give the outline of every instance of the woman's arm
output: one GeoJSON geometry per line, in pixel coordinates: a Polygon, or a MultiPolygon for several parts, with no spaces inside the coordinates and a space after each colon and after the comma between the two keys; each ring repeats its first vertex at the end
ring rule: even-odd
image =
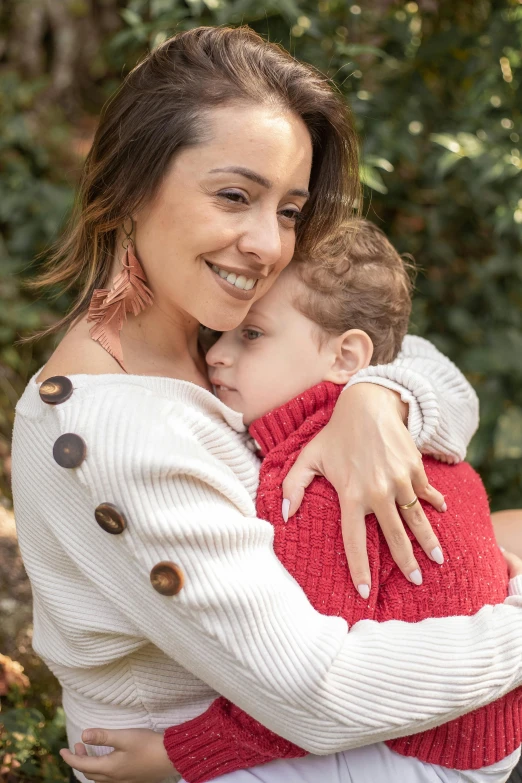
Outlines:
{"type": "Polygon", "coordinates": [[[78,395],[60,410],[62,432],[80,432],[87,445],[87,457],[74,474],[90,495],[93,510],[100,502],[113,502],[125,512],[129,524],[120,536],[107,535],[86,514],[81,517],[72,540],[68,520],[53,519],[53,532],[78,568],[118,610],[131,619],[136,631],[217,691],[277,734],[312,753],[325,754],[430,728],[490,702],[522,683],[522,600],[511,598],[512,605],[486,607],[473,617],[426,620],[416,625],[393,621],[380,624],[365,619],[349,631],[343,619],[319,615],[276,558],[272,546],[273,528],[246,510],[245,491],[229,466],[211,456],[199,438],[201,424],[197,415],[183,415],[179,405],[129,385],[122,410],[121,395],[106,387],[86,402],[78,395]],[[151,569],[161,561],[177,563],[185,574],[185,586],[176,596],[163,596],[151,586],[151,569]],[[83,542],[79,552],[76,538],[80,535],[83,542]]]}
{"type": "Polygon", "coordinates": [[[420,451],[448,462],[462,461],[465,457],[469,443],[478,426],[479,420],[479,407],[477,395],[460,370],[431,343],[420,337],[408,335],[404,338],[401,350],[395,361],[386,365],[371,366],[361,371],[348,383],[347,388],[359,383],[376,383],[399,393],[403,402],[408,405],[408,429],[420,451]]]}

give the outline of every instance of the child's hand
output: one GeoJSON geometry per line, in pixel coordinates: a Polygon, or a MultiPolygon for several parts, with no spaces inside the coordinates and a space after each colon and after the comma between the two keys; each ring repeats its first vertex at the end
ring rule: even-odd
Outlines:
{"type": "Polygon", "coordinates": [[[516,555],[512,553],[505,550],[501,547],[502,552],[505,559],[508,567],[508,571],[509,579],[512,579],[517,576],[522,575],[522,559],[516,555]]]}
{"type": "Polygon", "coordinates": [[[84,746],[80,743],[76,745],[74,754],[66,749],[61,750],[60,754],[66,763],[86,776],[90,780],[102,783],[159,783],[176,772],[169,760],[163,744],[163,735],[147,729],[134,729],[116,730],[90,729],[83,732],[82,740],[88,744],[113,747],[115,751],[103,756],[87,756],[84,746]]]}

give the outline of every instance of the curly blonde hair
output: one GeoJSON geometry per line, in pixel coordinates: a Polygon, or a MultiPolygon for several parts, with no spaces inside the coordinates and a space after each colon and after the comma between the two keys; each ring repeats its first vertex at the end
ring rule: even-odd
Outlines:
{"type": "Polygon", "coordinates": [[[322,243],[311,256],[301,253],[296,253],[294,268],[305,288],[296,294],[294,303],[299,311],[319,327],[319,334],[339,335],[351,329],[361,329],[369,335],[374,345],[372,364],[388,363],[396,358],[407,330],[411,311],[411,298],[413,286],[414,266],[411,258],[401,257],[382,230],[368,220],[355,218],[343,224],[340,231],[322,243]]]}

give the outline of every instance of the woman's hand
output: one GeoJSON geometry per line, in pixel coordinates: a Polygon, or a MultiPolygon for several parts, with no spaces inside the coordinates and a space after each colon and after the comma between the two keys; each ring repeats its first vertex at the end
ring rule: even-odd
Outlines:
{"type": "Polygon", "coordinates": [[[76,743],[74,755],[67,749],[61,749],[60,754],[66,763],[76,770],[83,773],[88,779],[100,783],[160,783],[166,778],[174,774],[174,769],[168,757],[163,744],[163,735],[147,729],[132,729],[118,730],[88,729],[81,734],[83,742],[93,745],[113,747],[113,752],[102,756],[88,756],[84,745],[76,743]]]}
{"type": "Polygon", "coordinates": [[[306,488],[317,474],[325,476],[338,493],[341,508],[343,538],[352,580],[362,596],[366,598],[371,587],[369,563],[366,548],[365,514],[375,513],[390,548],[393,558],[407,579],[418,585],[422,580],[421,572],[403,524],[404,520],[429,558],[438,563],[443,562],[443,555],[438,541],[419,502],[400,514],[396,504],[407,505],[417,496],[428,502],[441,512],[446,510],[444,496],[429,485],[420,454],[404,424],[407,414],[406,406],[396,392],[374,384],[361,383],[348,388],[341,394],[329,423],[303,450],[283,483],[283,516],[289,517],[298,509],[306,488]]]}

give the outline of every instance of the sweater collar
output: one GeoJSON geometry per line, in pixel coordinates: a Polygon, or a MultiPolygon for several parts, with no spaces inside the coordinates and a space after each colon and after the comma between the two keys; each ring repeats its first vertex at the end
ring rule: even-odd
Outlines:
{"type": "Polygon", "coordinates": [[[249,428],[249,433],[256,442],[263,457],[301,427],[303,423],[316,414],[322,413],[328,421],[339,396],[343,390],[344,386],[328,382],[322,382],[306,391],[278,408],[271,411],[264,416],[252,422],[249,428]]]}

